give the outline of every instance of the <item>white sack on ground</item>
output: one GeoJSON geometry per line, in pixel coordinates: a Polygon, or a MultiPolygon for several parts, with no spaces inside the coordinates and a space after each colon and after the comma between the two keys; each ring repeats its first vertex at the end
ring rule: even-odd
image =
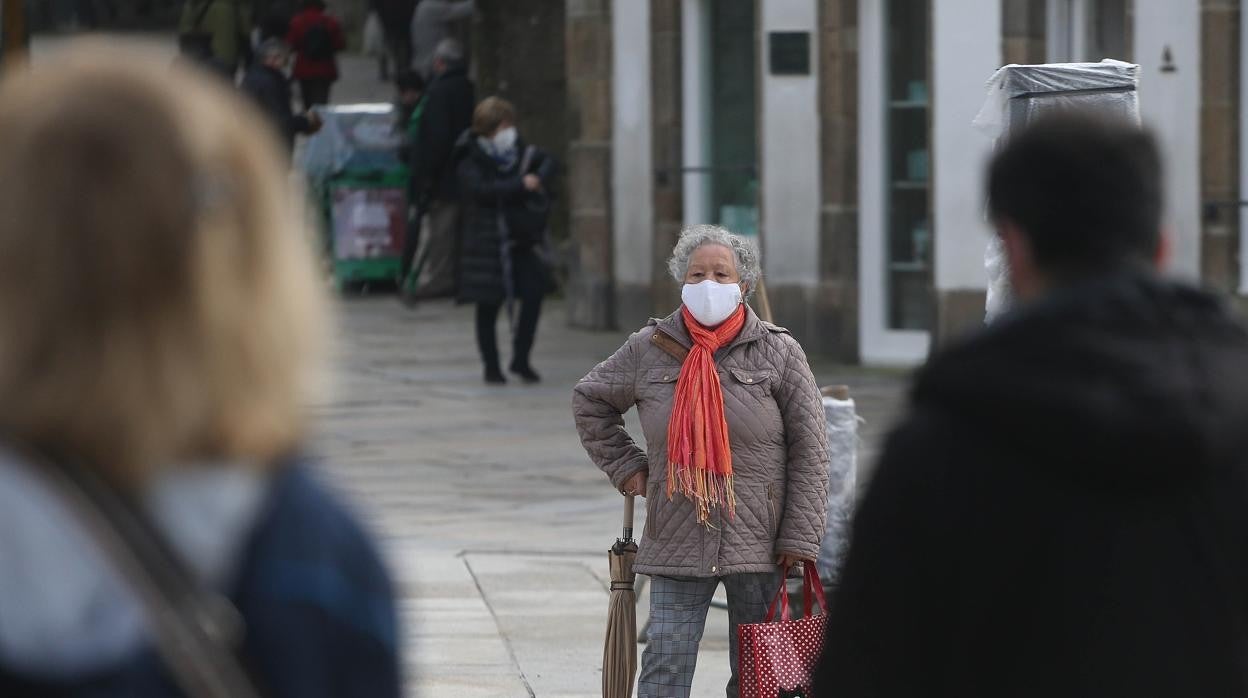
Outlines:
{"type": "Polygon", "coordinates": [[[858,429],[859,421],[853,399],[841,400],[825,396],[822,400],[825,412],[830,457],[827,518],[826,530],[817,562],[817,569],[824,584],[832,584],[837,581],[848,545],[855,500],[857,467],[858,429]]]}

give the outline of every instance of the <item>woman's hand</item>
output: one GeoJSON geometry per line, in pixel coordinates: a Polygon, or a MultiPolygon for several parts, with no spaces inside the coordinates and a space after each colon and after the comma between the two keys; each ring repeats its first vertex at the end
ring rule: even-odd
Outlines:
{"type": "Polygon", "coordinates": [[[526,174],[523,178],[523,184],[526,190],[533,192],[541,191],[542,186],[542,182],[540,177],[535,174],[526,174]]]}
{"type": "Polygon", "coordinates": [[[620,488],[621,494],[626,495],[641,496],[645,497],[645,490],[647,482],[647,470],[641,470],[628,478],[620,488]]]}
{"type": "Polygon", "coordinates": [[[814,558],[791,552],[783,551],[778,555],[777,563],[786,570],[802,562],[815,562],[814,558]]]}

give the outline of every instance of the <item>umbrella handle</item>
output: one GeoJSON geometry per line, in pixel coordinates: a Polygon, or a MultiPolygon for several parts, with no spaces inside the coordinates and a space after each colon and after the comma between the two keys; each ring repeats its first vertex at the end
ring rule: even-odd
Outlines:
{"type": "Polygon", "coordinates": [[[634,513],[634,495],[628,493],[625,498],[623,525],[623,540],[631,540],[633,537],[634,513]]]}

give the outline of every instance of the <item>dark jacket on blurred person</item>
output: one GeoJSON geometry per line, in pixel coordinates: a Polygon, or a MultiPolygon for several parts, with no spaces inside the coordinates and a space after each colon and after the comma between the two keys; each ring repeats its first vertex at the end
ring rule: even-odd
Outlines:
{"type": "Polygon", "coordinates": [[[292,106],[290,83],[282,71],[262,63],[256,63],[248,69],[241,84],[241,89],[252,98],[265,113],[286,150],[287,154],[293,153],[296,135],[312,132],[313,126],[306,115],[296,114],[292,106]]]}
{"type": "MultiPolygon", "coordinates": [[[[293,463],[268,474],[218,467],[176,471],[143,492],[144,509],[175,551],[205,585],[225,593],[242,615],[246,639],[238,655],[264,684],[258,687],[265,696],[293,698],[329,698],[350,695],[396,697],[401,694],[392,586],[375,548],[353,519],[303,465],[293,463]]],[[[85,533],[61,505],[58,497],[26,472],[14,454],[0,450],[0,560],[7,561],[0,582],[0,695],[111,698],[178,695],[161,661],[147,644],[142,610],[85,533]]]]}
{"type": "Polygon", "coordinates": [[[540,260],[533,259],[533,264],[526,264],[534,254],[534,248],[544,241],[538,234],[522,234],[515,230],[506,230],[500,221],[526,206],[526,201],[540,195],[526,191],[522,179],[525,174],[536,174],[548,188],[557,170],[555,160],[536,147],[527,172],[520,170],[527,144],[519,138],[508,162],[501,162],[483,150],[476,136],[466,130],[458,141],[455,152],[459,185],[464,201],[463,235],[460,254],[460,277],[458,301],[470,303],[501,303],[506,297],[506,283],[513,283],[515,292],[519,296],[544,294],[545,273],[540,260]],[[522,264],[512,266],[513,278],[505,277],[502,256],[503,244],[507,242],[513,258],[524,257],[522,264]]]}
{"type": "Polygon", "coordinates": [[[470,125],[475,104],[474,86],[467,76],[466,68],[459,66],[450,68],[432,81],[425,96],[413,151],[412,172],[414,190],[419,197],[447,202],[457,201],[459,197],[456,179],[456,162],[452,156],[458,139],[470,125]]]}
{"type": "Polygon", "coordinates": [[[841,585],[834,599],[817,696],[1248,696],[1248,429],[1248,334],[1216,297],[1147,274],[1122,273],[1059,289],[932,359],[916,378],[909,415],[891,435],[854,524],[855,531],[841,585]]]}

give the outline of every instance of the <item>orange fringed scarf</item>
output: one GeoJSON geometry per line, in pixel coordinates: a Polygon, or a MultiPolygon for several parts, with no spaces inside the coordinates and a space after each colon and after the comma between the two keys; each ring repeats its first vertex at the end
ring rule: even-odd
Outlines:
{"type": "Polygon", "coordinates": [[[730,518],[735,515],[735,497],[733,492],[732,461],[727,424],[725,419],[722,388],[714,361],[714,353],[738,335],[745,322],[745,307],[742,303],[730,317],[714,329],[705,328],[682,305],[682,318],[694,345],[684,362],[675,390],[672,411],[668,427],[668,475],[667,492],[669,499],[678,491],[695,504],[698,523],[709,526],[709,517],[713,508],[726,506],[730,518]]]}

